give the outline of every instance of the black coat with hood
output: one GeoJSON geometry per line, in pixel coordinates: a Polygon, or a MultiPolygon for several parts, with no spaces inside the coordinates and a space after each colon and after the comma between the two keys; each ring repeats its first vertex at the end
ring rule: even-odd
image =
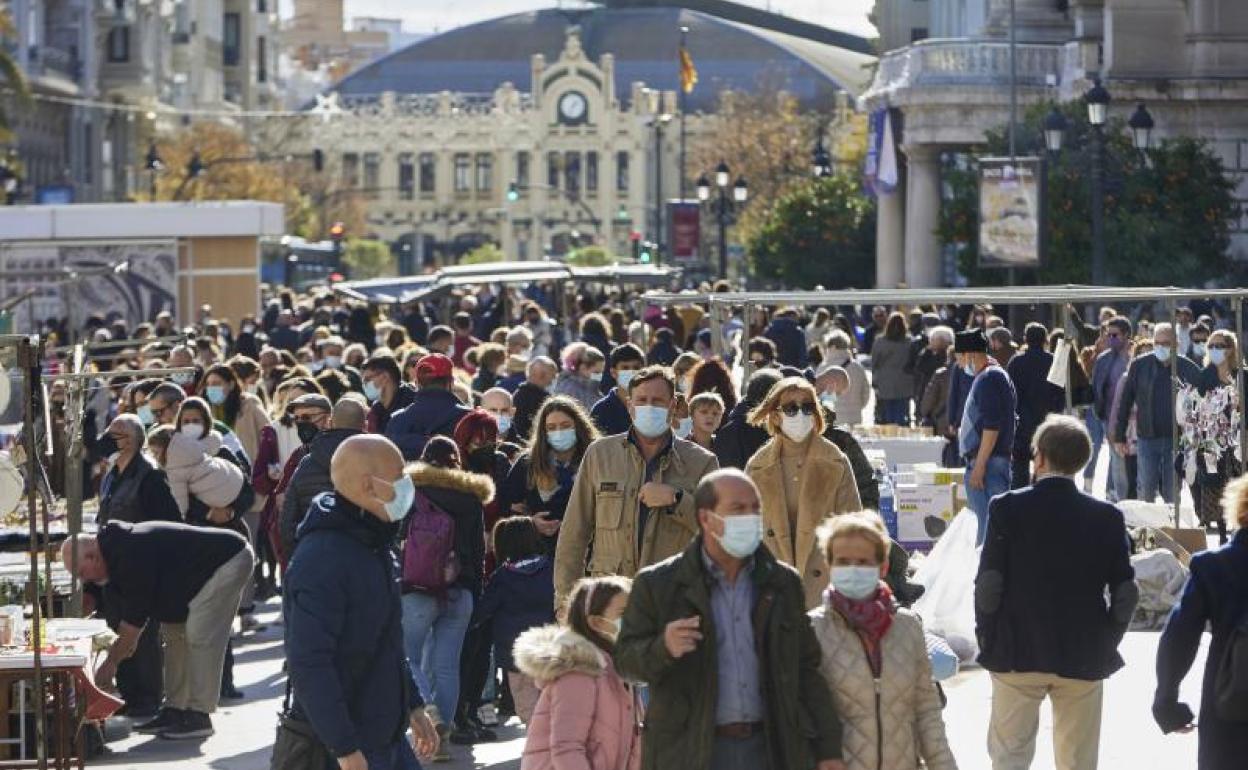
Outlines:
{"type": "Polygon", "coordinates": [[[308,452],[299,463],[292,475],[286,491],[279,517],[279,529],[283,553],[292,554],[295,546],[297,528],[307,513],[314,498],[323,492],[331,491],[333,486],[330,474],[331,459],[338,446],[348,438],[361,432],[354,429],[329,429],[315,436],[309,445],[308,452]]]}

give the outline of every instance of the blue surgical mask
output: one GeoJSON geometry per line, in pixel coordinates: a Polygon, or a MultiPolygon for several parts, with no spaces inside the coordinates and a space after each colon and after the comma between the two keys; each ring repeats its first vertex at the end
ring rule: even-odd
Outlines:
{"type": "Polygon", "coordinates": [[[879,566],[833,566],[830,572],[830,579],[834,590],[847,598],[860,601],[871,597],[877,589],[880,579],[879,566]]]}
{"type": "Polygon", "coordinates": [[[1193,354],[1198,357],[1204,357],[1206,353],[1207,347],[1206,343],[1202,342],[1192,343],[1193,354]]]}
{"type": "Polygon", "coordinates": [[[562,430],[547,431],[547,438],[550,445],[556,452],[565,452],[571,450],[576,444],[577,439],[575,429],[562,429],[562,430]]]}
{"type": "Polygon", "coordinates": [[[663,435],[670,427],[670,410],[665,407],[643,405],[636,407],[633,423],[639,433],[648,438],[657,438],[663,435]]]}
{"type": "Polygon", "coordinates": [[[151,426],[155,421],[154,413],[148,404],[144,404],[139,406],[136,413],[138,417],[144,426],[151,426]]]}
{"type": "Polygon", "coordinates": [[[363,393],[366,399],[371,402],[377,400],[381,394],[380,388],[373,381],[365,381],[363,384],[363,393]]]}
{"type": "Polygon", "coordinates": [[[603,372],[597,371],[590,373],[589,377],[593,382],[598,383],[602,381],[603,377],[603,372]]]}
{"type": "Polygon", "coordinates": [[[1226,360],[1226,350],[1219,348],[1210,348],[1208,351],[1210,362],[1216,366],[1221,365],[1226,360]]]}
{"type": "Polygon", "coordinates": [[[415,489],[412,479],[404,473],[399,479],[393,482],[388,482],[377,477],[375,479],[391,486],[394,491],[394,498],[383,504],[386,513],[391,522],[401,522],[408,514],[414,501],[415,489]]]}
{"type": "Polygon", "coordinates": [[[498,426],[498,430],[500,437],[508,432],[512,426],[513,418],[509,415],[501,414],[494,415],[498,426]]]}
{"type": "Polygon", "coordinates": [[[623,370],[618,372],[616,380],[622,390],[627,391],[629,385],[636,374],[636,370],[623,370]]]}
{"type": "Polygon", "coordinates": [[[693,421],[691,417],[685,417],[680,420],[675,430],[676,437],[684,439],[688,437],[691,434],[693,426],[693,421]]]}
{"type": "Polygon", "coordinates": [[[1154,355],[1160,362],[1165,363],[1169,361],[1171,353],[1169,346],[1155,345],[1153,351],[1154,355]]]}
{"type": "Polygon", "coordinates": [[[968,376],[975,377],[976,375],[976,371],[972,363],[969,362],[963,365],[963,370],[968,376]]]}
{"type": "Polygon", "coordinates": [[[194,373],[190,372],[176,372],[170,375],[171,381],[179,385],[187,385],[194,381],[194,373]]]}
{"type": "Polygon", "coordinates": [[[216,405],[223,404],[226,399],[226,395],[224,386],[214,385],[206,387],[206,395],[207,399],[211,404],[216,405]]]}
{"type": "Polygon", "coordinates": [[[341,356],[325,356],[324,361],[324,368],[332,369],[336,369],[340,368],[342,361],[341,356]]]}
{"type": "Polygon", "coordinates": [[[744,559],[754,554],[762,540],[763,530],[762,518],[760,514],[741,514],[730,516],[724,516],[713,514],[723,523],[724,529],[723,535],[716,535],[717,540],[727,553],[735,558],[744,559]]]}

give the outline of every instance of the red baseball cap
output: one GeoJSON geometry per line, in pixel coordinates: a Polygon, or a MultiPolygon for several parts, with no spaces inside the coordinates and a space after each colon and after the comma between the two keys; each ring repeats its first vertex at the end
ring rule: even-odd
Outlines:
{"type": "Polygon", "coordinates": [[[434,353],[423,357],[418,361],[416,374],[418,379],[447,379],[452,377],[453,369],[452,361],[445,355],[434,353]]]}

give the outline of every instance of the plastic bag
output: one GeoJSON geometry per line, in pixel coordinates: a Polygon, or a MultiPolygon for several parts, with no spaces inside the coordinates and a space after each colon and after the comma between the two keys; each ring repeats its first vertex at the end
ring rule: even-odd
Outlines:
{"type": "Polygon", "coordinates": [[[931,663],[933,679],[938,682],[953,678],[959,672],[959,660],[957,655],[943,638],[925,629],[925,643],[928,655],[931,663]]]}
{"type": "Polygon", "coordinates": [[[1070,345],[1064,337],[1058,341],[1053,352],[1053,360],[1047,375],[1047,381],[1053,385],[1064,390],[1069,382],[1070,345]]]}
{"type": "Polygon", "coordinates": [[[1187,571],[1173,553],[1164,549],[1155,549],[1131,556],[1131,564],[1135,571],[1135,579],[1139,592],[1139,599],[1130,626],[1131,630],[1161,629],[1172,608],[1178,604],[1187,578],[1187,571]]]}
{"type": "MultiPolygon", "coordinates": [[[[1149,502],[1128,499],[1119,501],[1115,504],[1123,512],[1125,525],[1129,528],[1145,526],[1157,528],[1174,526],[1174,510],[1172,504],[1149,502]]],[[[1200,526],[1193,509],[1186,504],[1180,507],[1180,523],[1182,528],[1196,528],[1200,526]]]]}
{"type": "Polygon", "coordinates": [[[963,662],[974,661],[979,651],[975,633],[974,584],[979,562],[979,549],[976,545],[978,522],[974,513],[967,508],[963,508],[916,572],[913,581],[923,585],[926,591],[913,608],[923,619],[925,629],[944,639],[963,662]]]}

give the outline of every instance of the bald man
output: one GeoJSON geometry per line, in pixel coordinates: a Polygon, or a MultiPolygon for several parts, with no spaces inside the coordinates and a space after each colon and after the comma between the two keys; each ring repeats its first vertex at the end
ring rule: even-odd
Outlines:
{"type": "Polygon", "coordinates": [[[286,573],[283,600],[286,654],[292,690],[291,718],[306,722],[344,770],[409,770],[418,766],[404,735],[410,725],[419,752],[429,755],[438,745],[437,733],[423,710],[424,703],[403,651],[400,574],[393,547],[401,522],[410,509],[415,492],[399,449],[387,439],[374,433],[348,436],[333,453],[329,467],[334,490],[317,496],[299,528],[299,544],[286,573]]]}
{"type": "Polygon", "coordinates": [[[332,407],[329,427],[315,436],[308,445],[308,452],[299,462],[288,484],[279,516],[279,529],[282,553],[291,555],[295,546],[297,529],[316,496],[333,488],[331,477],[331,460],[338,447],[347,439],[364,431],[369,410],[362,402],[345,396],[332,407]]]}
{"type": "Polygon", "coordinates": [[[111,689],[118,665],[133,654],[146,623],[158,621],[164,642],[165,704],[156,718],[134,729],[169,739],[201,739],[214,734],[210,714],[215,711],[220,692],[226,648],[243,589],[254,568],[254,555],[245,538],[232,530],[163,522],[130,523],[113,521],[100,528],[98,536],[80,535],[63,543],[60,556],[67,567],[74,564],[71,551],[77,543],[76,574],[84,582],[105,585],[121,602],[118,636],[94,677],[101,689],[111,689]]]}

